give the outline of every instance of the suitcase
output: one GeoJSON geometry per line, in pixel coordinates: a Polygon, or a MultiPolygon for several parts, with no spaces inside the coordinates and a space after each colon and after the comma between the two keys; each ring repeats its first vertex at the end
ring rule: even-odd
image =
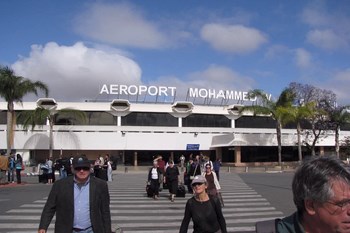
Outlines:
{"type": "Polygon", "coordinates": [[[186,193],[186,190],[184,185],[179,185],[177,190],[176,197],[185,197],[186,193]]]}
{"type": "Polygon", "coordinates": [[[146,189],[147,197],[153,197],[154,196],[153,192],[154,193],[150,186],[151,185],[146,185],[146,189]]]}

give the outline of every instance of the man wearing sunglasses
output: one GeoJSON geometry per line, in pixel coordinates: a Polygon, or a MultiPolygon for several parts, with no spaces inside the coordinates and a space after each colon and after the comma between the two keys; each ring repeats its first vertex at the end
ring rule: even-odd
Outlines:
{"type": "Polygon", "coordinates": [[[312,158],[305,160],[297,170],[292,183],[293,197],[297,210],[294,214],[285,218],[262,222],[257,223],[256,227],[256,232],[300,233],[350,233],[350,177],[349,168],[339,159],[334,157],[318,156],[313,156],[312,158]]]}
{"type": "Polygon", "coordinates": [[[74,175],[55,182],[52,188],[42,213],[38,233],[46,233],[52,219],[56,212],[55,233],[111,233],[110,201],[108,187],[106,181],[103,180],[90,175],[91,162],[84,156],[80,156],[73,159],[72,163],[74,175]]]}

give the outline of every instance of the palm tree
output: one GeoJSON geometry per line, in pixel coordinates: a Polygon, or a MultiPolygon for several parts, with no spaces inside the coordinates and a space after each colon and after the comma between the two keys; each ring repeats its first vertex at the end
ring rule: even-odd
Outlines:
{"type": "Polygon", "coordinates": [[[294,99],[294,95],[291,89],[285,88],[287,89],[283,90],[276,102],[268,98],[267,94],[262,91],[263,90],[256,89],[248,92],[248,96],[252,99],[257,99],[256,104],[249,106],[244,106],[240,111],[240,113],[247,111],[251,111],[254,115],[261,114],[269,116],[276,121],[276,131],[278,147],[278,162],[280,166],[282,163],[282,146],[281,137],[282,121],[281,117],[282,117],[279,113],[278,109],[282,107],[286,107],[291,106],[294,99]]]}
{"type": "Polygon", "coordinates": [[[328,111],[328,115],[332,130],[333,129],[334,129],[335,135],[335,147],[336,155],[339,159],[340,144],[339,146],[339,134],[341,126],[346,125],[344,124],[350,123],[350,114],[348,110],[349,108],[349,106],[342,106],[340,107],[332,108],[328,111]]]}
{"type": "Polygon", "coordinates": [[[282,124],[284,125],[291,122],[296,123],[297,133],[298,157],[299,160],[301,163],[302,159],[302,151],[301,132],[302,130],[301,123],[303,120],[309,118],[312,114],[312,112],[314,108],[314,102],[310,102],[300,106],[279,107],[278,111],[278,115],[280,115],[282,120],[282,124]]]}
{"type": "Polygon", "coordinates": [[[23,125],[23,129],[26,130],[31,126],[32,131],[38,124],[40,128],[44,126],[48,120],[49,126],[49,157],[53,157],[53,149],[54,145],[53,140],[53,128],[58,117],[61,117],[69,121],[76,120],[85,123],[87,118],[85,112],[79,110],[68,108],[57,110],[47,109],[43,107],[39,106],[35,110],[25,111],[21,112],[18,116],[18,122],[21,122],[23,125]]]}
{"type": "Polygon", "coordinates": [[[47,85],[39,81],[33,82],[30,80],[20,76],[16,76],[14,72],[11,68],[7,67],[0,67],[0,97],[4,98],[7,103],[7,154],[9,155],[13,147],[14,135],[14,128],[16,124],[16,114],[14,108],[14,103],[21,103],[25,95],[32,93],[38,96],[38,90],[44,91],[46,98],[49,91],[47,85]]]}

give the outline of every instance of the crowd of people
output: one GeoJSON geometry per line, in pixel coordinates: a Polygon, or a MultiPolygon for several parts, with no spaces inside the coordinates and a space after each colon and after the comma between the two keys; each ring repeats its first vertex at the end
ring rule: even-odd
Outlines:
{"type": "MultiPolygon", "coordinates": [[[[348,165],[336,157],[320,156],[315,156],[303,160],[295,172],[292,184],[293,199],[296,207],[295,213],[281,219],[275,219],[256,223],[256,232],[299,233],[331,233],[350,232],[350,174],[348,165]]],[[[106,233],[112,232],[109,204],[109,194],[107,182],[111,180],[108,169],[110,169],[109,156],[99,156],[93,164],[84,156],[79,156],[71,159],[66,159],[61,157],[54,162],[48,157],[46,164],[49,172],[58,169],[60,173],[60,178],[57,182],[51,181],[53,185],[42,213],[38,233],[45,233],[54,215],[56,214],[55,232],[106,233]],[[97,169],[105,169],[107,173],[103,173],[97,169]],[[73,172],[69,176],[67,172],[73,172]],[[103,174],[104,178],[98,177],[103,174]],[[97,202],[93,200],[103,200],[97,202]]],[[[211,232],[227,232],[225,217],[222,211],[223,203],[219,196],[221,188],[219,180],[220,160],[212,161],[207,157],[200,155],[186,159],[180,159],[177,164],[170,158],[166,163],[160,155],[153,159],[153,166],[149,169],[148,178],[148,187],[152,192],[151,198],[158,199],[160,190],[168,188],[170,201],[174,202],[179,186],[187,185],[187,191],[192,196],[187,200],[184,210],[184,215],[179,229],[180,233],[188,232],[189,225],[192,220],[194,233],[211,232]],[[184,173],[178,170],[184,168],[184,173]]],[[[8,182],[14,182],[15,178],[17,182],[21,183],[20,173],[23,168],[23,160],[20,154],[13,155],[7,157],[7,168],[8,182]]]]}
{"type": "Polygon", "coordinates": [[[20,184],[22,183],[21,178],[21,171],[24,170],[24,166],[25,166],[21,155],[12,153],[8,156],[6,156],[3,152],[0,156],[0,184],[4,184],[15,183],[20,184]]]}

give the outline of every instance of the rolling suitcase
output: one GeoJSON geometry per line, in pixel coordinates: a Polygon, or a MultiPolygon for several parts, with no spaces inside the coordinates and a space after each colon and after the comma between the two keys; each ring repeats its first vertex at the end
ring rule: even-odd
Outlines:
{"type": "Polygon", "coordinates": [[[185,197],[186,191],[185,186],[183,185],[179,185],[177,190],[176,197],[185,197]]]}
{"type": "Polygon", "coordinates": [[[147,197],[153,197],[154,195],[154,194],[153,190],[152,190],[150,185],[148,184],[147,183],[146,188],[147,197]]]}

